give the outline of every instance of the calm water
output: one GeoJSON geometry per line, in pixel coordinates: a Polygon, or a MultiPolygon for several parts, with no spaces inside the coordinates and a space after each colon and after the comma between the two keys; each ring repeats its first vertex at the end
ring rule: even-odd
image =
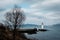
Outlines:
{"type": "MultiPolygon", "coordinates": [[[[34,34],[30,35],[26,34],[27,38],[29,38],[39,40],[60,40],[60,26],[48,26],[44,28],[50,31],[40,32],[42,31],[37,32],[37,34],[34,34]]],[[[34,27],[36,26],[33,26],[29,27],[31,26],[27,26],[22,28],[36,28],[34,27]]],[[[39,29],[41,27],[36,27],[37,28],[39,29]]]]}

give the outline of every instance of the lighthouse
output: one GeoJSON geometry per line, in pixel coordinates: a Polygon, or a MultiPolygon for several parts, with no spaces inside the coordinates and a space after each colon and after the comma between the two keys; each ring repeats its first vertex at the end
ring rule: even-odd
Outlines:
{"type": "Polygon", "coordinates": [[[48,30],[46,29],[44,29],[44,23],[42,21],[41,25],[41,29],[40,27],[39,31],[43,31],[44,32],[48,30]]]}
{"type": "Polygon", "coordinates": [[[42,29],[44,29],[44,23],[42,21],[41,28],[42,29]]]}

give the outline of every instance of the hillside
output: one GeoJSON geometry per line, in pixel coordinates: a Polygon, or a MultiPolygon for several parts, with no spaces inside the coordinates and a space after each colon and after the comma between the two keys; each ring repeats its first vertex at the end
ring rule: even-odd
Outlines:
{"type": "Polygon", "coordinates": [[[52,26],[60,26],[60,24],[55,24],[52,26]]]}
{"type": "MultiPolygon", "coordinates": [[[[11,30],[7,27],[2,25],[0,25],[0,40],[13,40],[13,31],[9,31],[11,30]]],[[[25,35],[21,33],[17,32],[19,31],[17,29],[16,32],[15,39],[18,40],[30,40],[28,39],[27,39],[25,35]]]]}

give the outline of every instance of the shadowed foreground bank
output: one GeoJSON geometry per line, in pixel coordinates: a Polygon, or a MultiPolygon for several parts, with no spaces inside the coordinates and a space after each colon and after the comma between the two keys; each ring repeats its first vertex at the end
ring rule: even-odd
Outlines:
{"type": "MultiPolygon", "coordinates": [[[[0,24],[0,40],[13,40],[13,29],[12,31],[9,27],[2,25],[4,24],[0,24]]],[[[18,32],[18,30],[16,30],[16,33],[15,38],[16,36],[15,40],[30,40],[32,39],[27,39],[25,35],[22,33],[18,32]]]]}

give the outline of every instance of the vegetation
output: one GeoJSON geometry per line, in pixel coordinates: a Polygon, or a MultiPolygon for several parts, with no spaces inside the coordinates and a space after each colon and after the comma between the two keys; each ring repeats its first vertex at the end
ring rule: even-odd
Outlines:
{"type": "Polygon", "coordinates": [[[25,15],[24,17],[22,10],[21,12],[21,8],[17,8],[15,5],[15,8],[9,12],[7,12],[5,16],[6,16],[6,23],[9,25],[7,26],[11,25],[13,25],[9,27],[13,28],[13,40],[15,40],[16,37],[15,36],[17,31],[15,30],[19,27],[17,26],[21,27],[18,25],[21,25],[25,19],[25,15]]]}
{"type": "Polygon", "coordinates": [[[6,16],[6,20],[5,22],[4,20],[5,24],[6,25],[0,24],[0,40],[28,40],[23,33],[18,32],[18,26],[21,27],[18,25],[21,25],[25,19],[25,15],[24,17],[22,10],[21,12],[21,9],[20,9],[15,6],[15,8],[9,12],[6,13],[5,18],[6,16]],[[12,26],[11,27],[11,25],[12,25],[12,26]]]}
{"type": "Polygon", "coordinates": [[[6,13],[5,18],[6,16],[6,21],[3,22],[5,22],[4,26],[1,22],[0,25],[0,40],[30,40],[32,39],[27,39],[25,35],[23,35],[25,34],[18,31],[21,31],[19,27],[21,27],[21,25],[25,19],[25,16],[21,10],[21,9],[15,7],[14,9],[9,12],[6,13]],[[18,30],[18,28],[19,28],[19,29],[18,30]]]}
{"type": "MultiPolygon", "coordinates": [[[[9,30],[11,29],[7,27],[9,26],[5,26],[2,24],[0,24],[0,40],[13,40],[13,30],[9,30]]],[[[16,30],[15,40],[30,40],[28,39],[24,36],[24,34],[18,32],[18,30],[16,30]]]]}

